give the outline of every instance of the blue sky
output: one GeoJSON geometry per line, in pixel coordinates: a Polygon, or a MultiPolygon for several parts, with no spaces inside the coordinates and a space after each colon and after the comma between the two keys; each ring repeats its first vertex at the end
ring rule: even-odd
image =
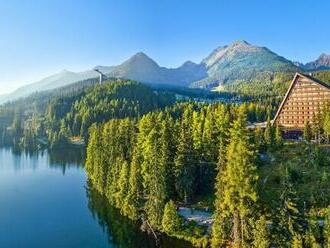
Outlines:
{"type": "Polygon", "coordinates": [[[248,1],[238,0],[212,0],[194,1],[182,0],[178,1],[170,0],[58,0],[0,0],[0,94],[11,91],[21,85],[33,82],[63,69],[78,71],[88,69],[96,65],[111,65],[119,63],[138,51],[143,51],[163,66],[175,67],[187,60],[198,62],[218,46],[227,44],[237,40],[245,40],[253,44],[265,46],[289,59],[305,62],[313,60],[323,52],[330,53],[330,1],[322,0],[315,1],[309,0],[252,0],[248,1]]]}

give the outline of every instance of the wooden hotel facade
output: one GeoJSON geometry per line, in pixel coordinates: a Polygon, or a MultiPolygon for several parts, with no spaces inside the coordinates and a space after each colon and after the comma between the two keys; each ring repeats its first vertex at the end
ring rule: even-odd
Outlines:
{"type": "Polygon", "coordinates": [[[322,109],[326,103],[330,103],[330,86],[319,80],[312,77],[313,76],[297,73],[296,74],[281,104],[273,121],[274,124],[282,127],[287,130],[303,130],[306,122],[311,123],[315,117],[322,109]]]}

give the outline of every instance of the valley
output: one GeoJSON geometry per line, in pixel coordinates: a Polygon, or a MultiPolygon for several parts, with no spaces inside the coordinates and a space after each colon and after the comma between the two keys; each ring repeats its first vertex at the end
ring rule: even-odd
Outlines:
{"type": "MultiPolygon", "coordinates": [[[[325,106],[313,119],[313,123],[307,123],[300,138],[295,140],[284,139],[286,130],[282,127],[271,123],[295,73],[306,69],[293,63],[263,47],[253,46],[243,40],[217,49],[199,64],[187,62],[177,69],[167,69],[160,66],[143,53],[138,53],[121,65],[112,67],[97,66],[108,78],[101,83],[93,70],[77,74],[65,71],[37,83],[17,91],[0,106],[0,145],[5,153],[7,148],[14,154],[37,154],[35,159],[40,159],[44,152],[51,154],[63,150],[80,149],[87,155],[83,159],[86,178],[81,181],[86,182],[89,208],[113,240],[106,242],[106,247],[136,247],[138,242],[143,242],[151,247],[229,247],[259,246],[292,247],[303,242],[304,247],[326,246],[329,241],[329,166],[329,108],[325,106]],[[121,231],[133,236],[128,241],[121,236],[121,231]],[[261,128],[247,128],[257,123],[265,123],[261,128]],[[237,232],[237,236],[232,236],[231,232],[237,232]]],[[[312,71],[313,78],[330,83],[330,70],[325,70],[326,65],[312,71]]],[[[100,235],[96,227],[96,235],[100,235]]]]}

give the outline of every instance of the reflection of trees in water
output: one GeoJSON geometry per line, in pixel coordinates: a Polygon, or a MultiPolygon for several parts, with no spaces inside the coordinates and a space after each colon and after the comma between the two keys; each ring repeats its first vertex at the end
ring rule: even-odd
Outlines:
{"type": "MultiPolygon", "coordinates": [[[[16,162],[19,168],[19,160],[22,155],[27,158],[31,160],[37,160],[45,155],[47,156],[49,166],[55,168],[61,168],[64,175],[67,168],[71,167],[75,167],[79,168],[84,165],[85,157],[85,148],[78,147],[76,148],[70,147],[66,148],[50,149],[43,149],[43,150],[32,148],[21,148],[23,147],[12,145],[14,146],[0,146],[3,148],[11,150],[11,152],[19,158],[16,162]]],[[[32,163],[35,165],[38,163],[32,163]]]]}
{"type": "Polygon", "coordinates": [[[121,215],[118,210],[110,206],[104,196],[100,195],[97,191],[92,188],[91,183],[87,182],[86,192],[88,199],[88,206],[94,218],[98,220],[98,222],[102,229],[108,233],[109,241],[120,247],[127,248],[131,248],[142,247],[147,248],[151,247],[178,248],[186,248],[191,246],[183,241],[168,237],[164,235],[160,236],[159,244],[157,246],[156,242],[152,236],[146,233],[141,231],[138,224],[121,215]]]}
{"type": "Polygon", "coordinates": [[[73,165],[82,166],[84,162],[85,156],[85,149],[83,148],[62,148],[60,149],[56,149],[48,150],[50,164],[73,165]]]}
{"type": "Polygon", "coordinates": [[[39,149],[31,148],[22,148],[21,146],[17,145],[14,145],[10,146],[4,146],[10,148],[12,152],[14,155],[18,155],[19,156],[23,154],[28,157],[31,157],[37,155],[41,152],[44,152],[42,151],[37,150],[39,149]]]}
{"type": "Polygon", "coordinates": [[[48,150],[48,154],[49,162],[50,167],[61,167],[62,169],[63,174],[65,174],[66,169],[69,167],[76,167],[78,168],[83,166],[85,158],[85,149],[83,148],[65,148],[61,149],[56,149],[48,150]]]}

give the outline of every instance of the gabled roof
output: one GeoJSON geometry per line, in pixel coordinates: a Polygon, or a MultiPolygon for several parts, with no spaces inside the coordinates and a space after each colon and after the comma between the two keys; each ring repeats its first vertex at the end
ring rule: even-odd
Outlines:
{"type": "Polygon", "coordinates": [[[296,73],[283,100],[274,118],[273,122],[274,124],[279,115],[282,109],[296,82],[299,77],[306,78],[323,87],[327,89],[328,90],[330,90],[330,85],[327,84],[309,75],[304,74],[300,73],[296,73]]]}
{"type": "Polygon", "coordinates": [[[302,77],[303,77],[307,78],[320,85],[330,90],[330,85],[322,81],[307,74],[296,73],[299,75],[302,77]]]}

